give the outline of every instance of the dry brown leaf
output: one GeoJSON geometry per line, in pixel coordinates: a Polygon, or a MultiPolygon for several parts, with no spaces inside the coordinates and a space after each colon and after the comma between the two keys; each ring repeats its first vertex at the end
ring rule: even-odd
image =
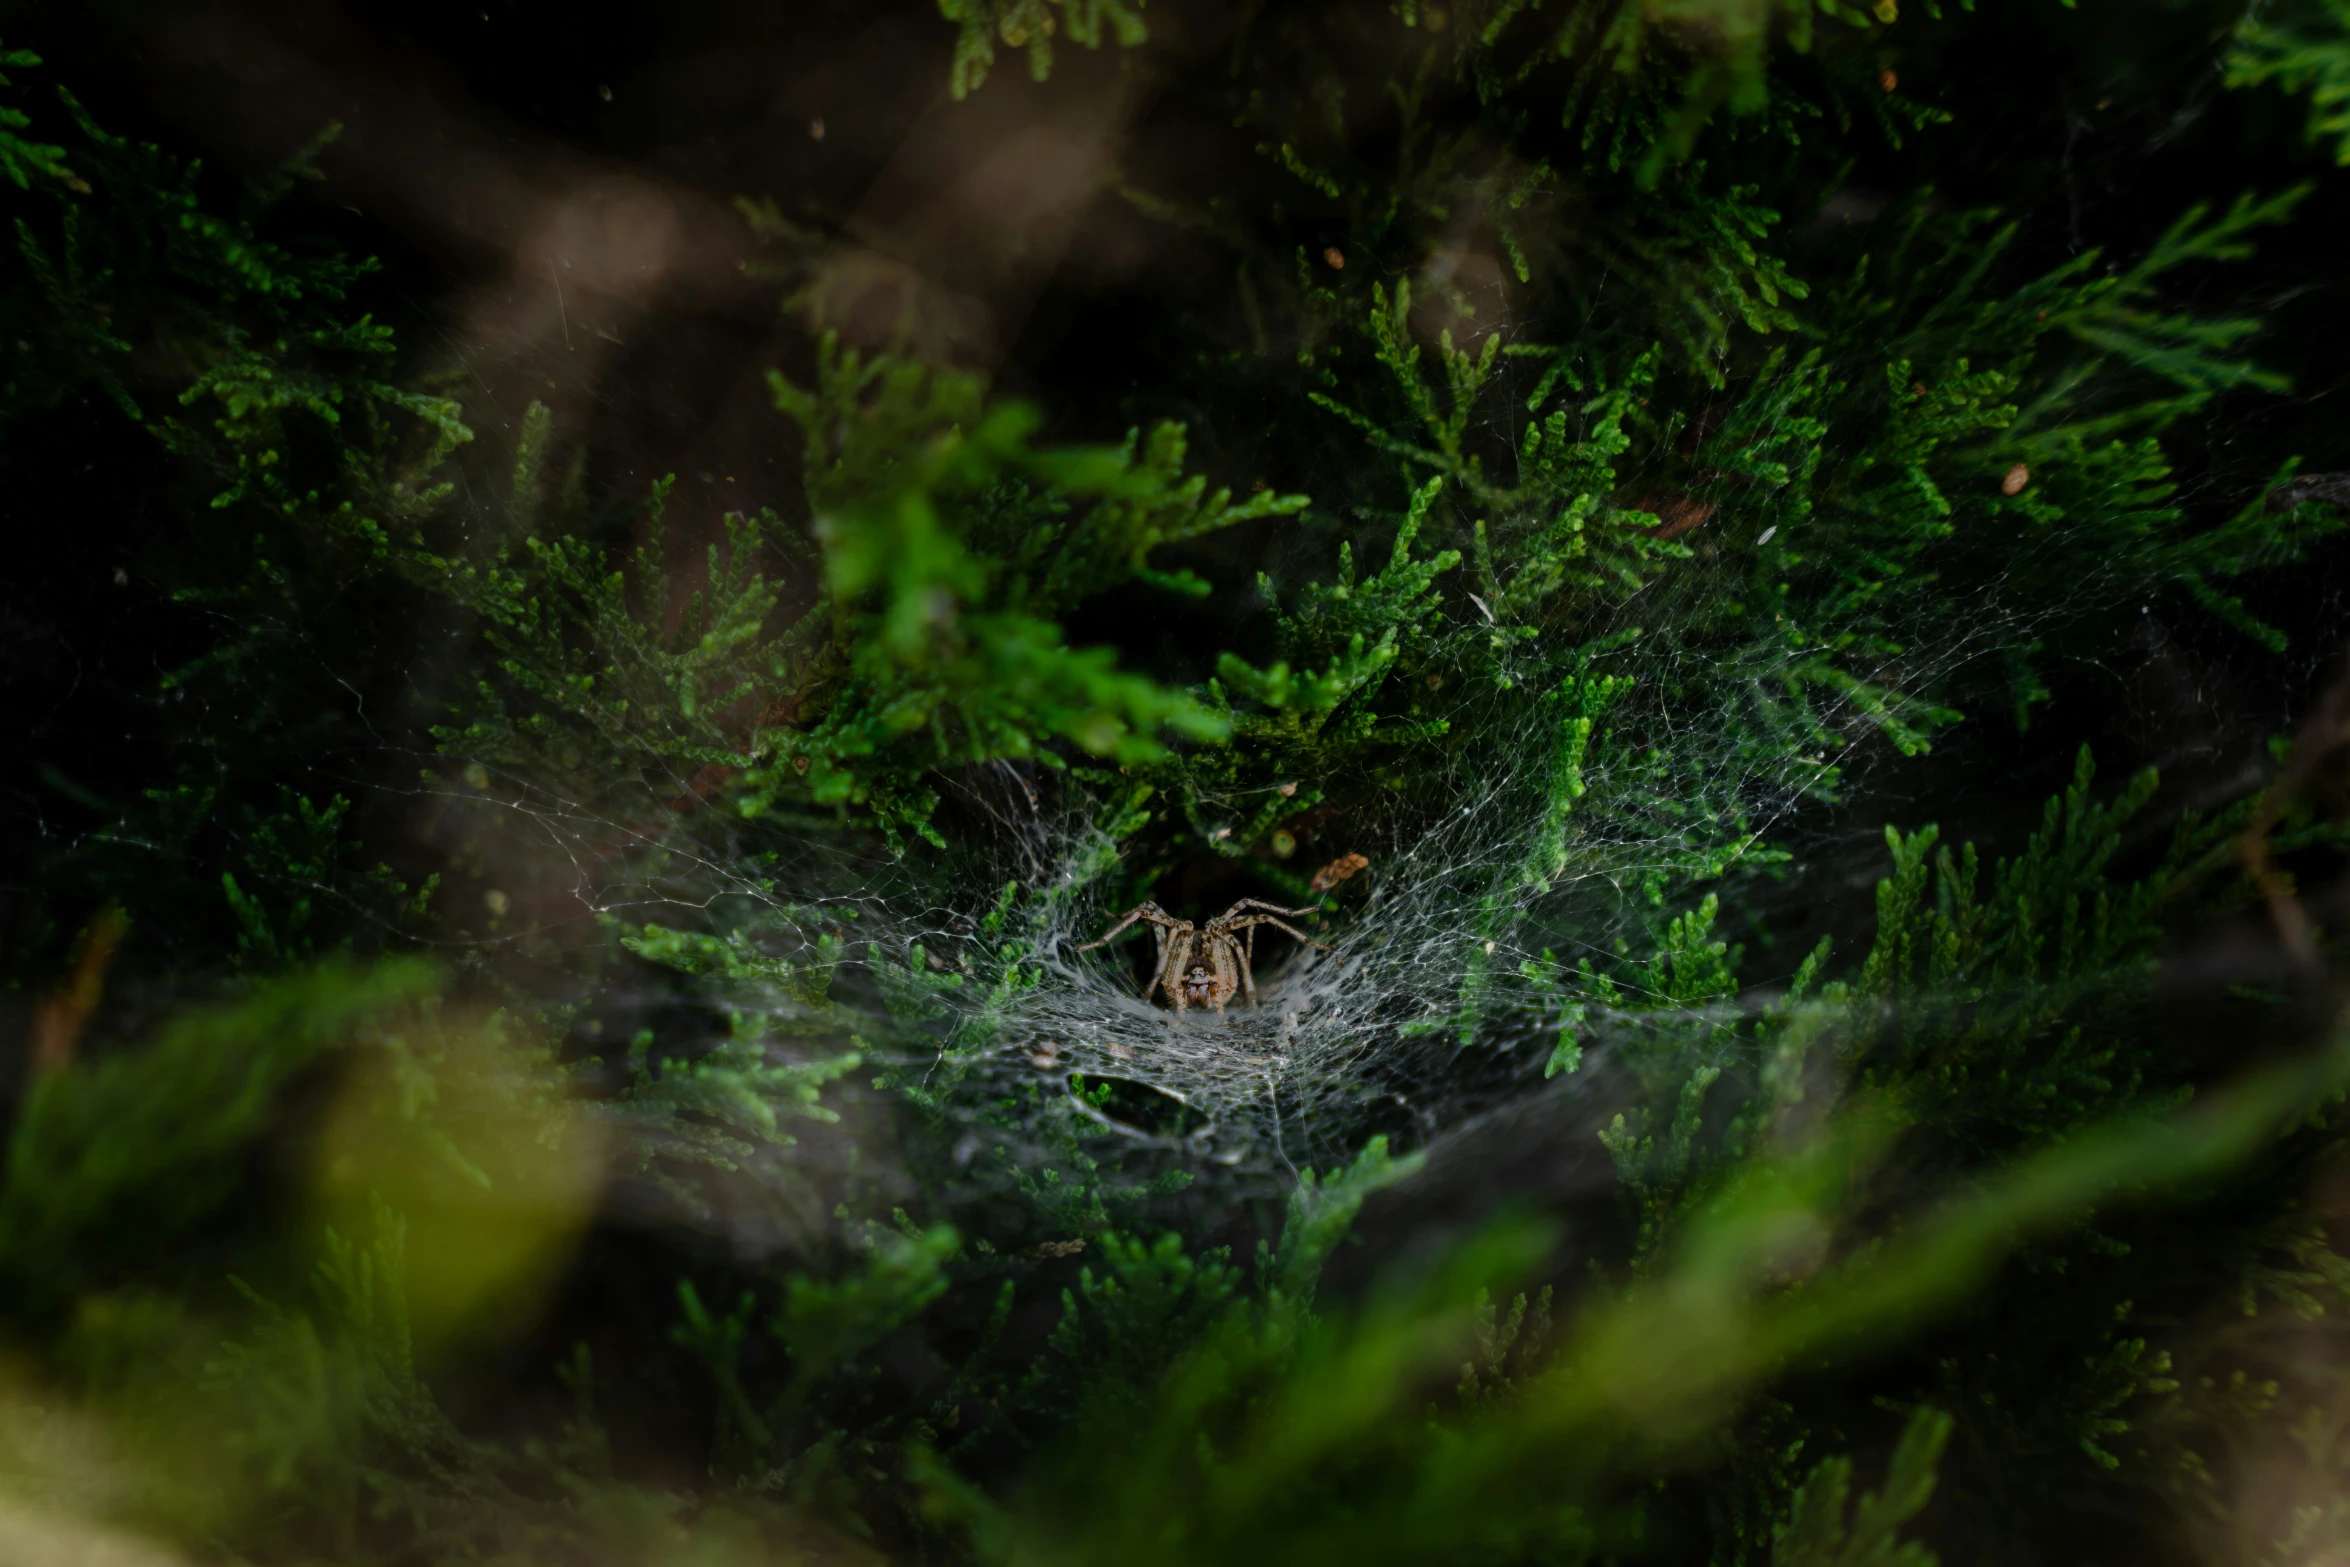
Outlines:
{"type": "Polygon", "coordinates": [[[1339,882],[1351,877],[1367,867],[1369,863],[1367,857],[1359,853],[1351,853],[1332,861],[1315,874],[1308,889],[1317,893],[1326,891],[1339,882]]]}

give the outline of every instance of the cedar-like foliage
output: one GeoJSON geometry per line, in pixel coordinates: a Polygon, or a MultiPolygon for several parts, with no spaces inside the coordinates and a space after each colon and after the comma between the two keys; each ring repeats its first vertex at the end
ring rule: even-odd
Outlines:
{"type": "MultiPolygon", "coordinates": [[[[2106,248],[2050,248],[2028,214],[1946,200],[1906,165],[1965,115],[1899,83],[2011,22],[1842,6],[1500,4],[1144,9],[1107,0],[941,0],[947,100],[1036,88],[989,77],[999,43],[1051,86],[1054,41],[1100,47],[1231,140],[1238,162],[1137,159],[1114,199],[1189,260],[1150,322],[1102,350],[1136,394],[1112,409],[1044,348],[995,385],[784,298],[804,332],[763,394],[787,495],[688,536],[674,476],[619,483],[543,403],[513,419],[403,355],[365,262],[296,201],[332,140],[244,181],[105,126],[22,48],[0,53],[0,155],[19,265],[0,288],[0,465],[28,497],[70,445],[118,464],[160,649],[119,704],[139,743],[100,770],[35,725],[36,767],[10,783],[9,981],[23,1027],[0,1196],[0,1534],[248,1562],[1776,1562],[1795,1567],[2049,1556],[2322,1561],[2342,1549],[2338,1322],[2350,1292],[2324,1196],[2341,1137],[2339,693],[2250,767],[2181,800],[2153,768],[2101,780],[2081,672],[2180,645],[2273,676],[2318,619],[2279,582],[2338,562],[2345,511],[2273,438],[2215,457],[2291,391],[2263,339],[2305,277],[2263,257],[2341,193],[2290,138],[2106,248]],[[1153,1015],[1078,945],[1146,898],[1194,918],[1265,898],[1336,951],[1256,956],[1263,1013],[1153,1015]],[[2041,803],[2004,762],[2055,735],[2070,769],[2041,803]]],[[[2323,16],[2233,21],[2229,85],[2311,93],[2311,138],[2338,132],[2323,16]]],[[[765,239],[857,239],[753,191],[739,208],[765,239]]]]}

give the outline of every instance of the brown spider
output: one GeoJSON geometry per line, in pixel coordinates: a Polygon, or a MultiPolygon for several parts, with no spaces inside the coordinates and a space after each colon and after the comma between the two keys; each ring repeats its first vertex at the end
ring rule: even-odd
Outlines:
{"type": "Polygon", "coordinates": [[[1102,946],[1140,919],[1152,923],[1157,944],[1153,975],[1142,996],[1147,1001],[1154,990],[1163,986],[1177,1013],[1203,1002],[1220,1015],[1236,990],[1245,992],[1252,1008],[1258,1005],[1252,975],[1254,928],[1271,924],[1304,944],[1327,951],[1334,949],[1305,935],[1276,916],[1318,915],[1318,908],[1286,909],[1255,899],[1243,899],[1203,926],[1175,919],[1148,901],[1124,914],[1104,936],[1075,949],[1081,951],[1102,946]],[[1245,951],[1239,936],[1248,933],[1245,951]]]}

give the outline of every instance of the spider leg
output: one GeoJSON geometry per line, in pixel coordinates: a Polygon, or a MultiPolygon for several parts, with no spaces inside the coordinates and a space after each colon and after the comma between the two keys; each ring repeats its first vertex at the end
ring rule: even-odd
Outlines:
{"type": "Polygon", "coordinates": [[[1187,1010],[1189,1002],[1182,984],[1182,971],[1192,949],[1192,927],[1186,922],[1171,922],[1172,932],[1161,932],[1162,954],[1155,981],[1164,991],[1178,1013],[1187,1010]]]}
{"type": "Polygon", "coordinates": [[[1210,956],[1213,978],[1209,995],[1218,1018],[1223,1016],[1226,1002],[1236,987],[1233,971],[1237,954],[1236,945],[1230,935],[1212,939],[1210,956]]]}
{"type": "Polygon", "coordinates": [[[1175,1001],[1175,951],[1181,942],[1169,942],[1167,930],[1152,930],[1152,935],[1159,938],[1159,956],[1152,960],[1152,981],[1142,987],[1142,998],[1147,1002],[1155,989],[1163,989],[1168,995],[1168,1001],[1175,1001]]]}
{"type": "Polygon", "coordinates": [[[1270,925],[1291,935],[1303,944],[1325,951],[1335,950],[1330,944],[1318,941],[1280,919],[1267,914],[1257,913],[1242,916],[1233,928],[1243,928],[1252,930],[1257,925],[1270,925]]]}
{"type": "Polygon", "coordinates": [[[1239,981],[1252,1010],[1261,1010],[1253,982],[1253,950],[1254,926],[1248,928],[1247,935],[1248,946],[1246,959],[1239,967],[1239,981]]]}
{"type": "Polygon", "coordinates": [[[1237,901],[1221,919],[1228,920],[1246,910],[1253,910],[1280,915],[1296,916],[1317,915],[1323,911],[1317,906],[1298,908],[1289,908],[1273,905],[1266,901],[1253,898],[1244,898],[1237,901]]]}
{"type": "Polygon", "coordinates": [[[1085,951],[1104,945],[1139,920],[1149,920],[1156,926],[1171,926],[1178,924],[1154,903],[1147,902],[1127,912],[1100,938],[1080,945],[1074,950],[1085,951]]]}

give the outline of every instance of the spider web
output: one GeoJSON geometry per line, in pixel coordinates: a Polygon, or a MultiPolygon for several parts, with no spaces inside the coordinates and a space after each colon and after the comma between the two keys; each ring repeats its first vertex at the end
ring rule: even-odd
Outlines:
{"type": "MultiPolygon", "coordinates": [[[[1223,1015],[1140,1000],[1152,944],[1138,926],[1106,950],[1080,952],[1128,907],[1108,891],[1114,853],[1081,789],[1065,789],[1056,810],[1026,781],[994,790],[999,849],[964,862],[943,911],[908,921],[884,895],[866,929],[878,953],[949,953],[967,983],[937,993],[936,1056],[897,1063],[926,1081],[957,1080],[977,1116],[1024,1104],[1015,1144],[1050,1120],[1075,1121],[1107,1157],[1285,1185],[1301,1169],[1339,1164],[1377,1133],[1399,1148],[1423,1147],[1473,1128],[1485,1113],[1530,1093],[1621,1094],[1625,1084],[1602,1068],[1664,1034],[1696,1064],[1725,1059],[1742,1041],[1723,1025],[1748,1014],[1812,947],[1816,927],[1749,962],[1739,980],[1763,992],[1667,995],[1625,968],[1722,879],[1677,870],[1693,825],[1726,837],[1733,819],[1750,848],[1728,868],[1769,911],[1835,897],[1862,909],[1884,864],[1879,814],[1822,800],[1812,788],[1824,767],[1837,770],[1846,802],[1902,781],[1900,755],[1856,702],[1824,705],[1827,741],[1773,752],[1734,742],[1729,712],[1680,700],[1709,655],[1650,637],[1610,656],[1633,684],[1606,719],[1710,780],[1700,800],[1643,799],[1654,778],[1641,757],[1617,752],[1588,766],[1564,873],[1528,886],[1525,846],[1544,831],[1558,734],[1538,704],[1482,693],[1447,715],[1478,743],[1425,772],[1413,798],[1355,800],[1314,857],[1360,850],[1371,860],[1310,929],[1334,951],[1312,951],[1268,930],[1256,948],[1257,1007],[1235,995],[1223,1015]],[[1009,882],[1027,913],[1013,961],[990,960],[984,913],[1009,882]],[[1613,1001],[1575,975],[1582,960],[1617,975],[1613,1001]],[[1549,1080],[1561,1044],[1582,1068],[1549,1080]]],[[[2081,578],[2063,604],[2019,608],[1988,581],[1967,613],[1908,631],[1901,674],[1916,689],[1965,667],[1990,668],[2063,617],[2111,609],[2126,589],[2121,582],[2081,578]]],[[[2175,712],[2166,761],[2228,762],[2253,740],[2256,718],[2175,712]]],[[[2098,673],[2124,689],[2165,636],[2149,614],[2146,636],[2097,662],[2098,673]]],[[[1231,899],[1185,906],[1157,894],[1169,915],[1203,924],[1231,899]]],[[[1689,610],[1636,603],[1616,615],[1621,626],[1689,610]]],[[[1203,821],[1221,804],[1238,823],[1257,802],[1202,800],[1203,821]]],[[[1746,669],[1757,686],[1783,678],[1784,666],[1746,669]]],[[[1482,634],[1465,612],[1454,634],[1482,634]]],[[[1288,903],[1263,885],[1245,891],[1288,903]]]]}
{"type": "MultiPolygon", "coordinates": [[[[1570,864],[1538,887],[1524,877],[1527,844],[1545,832],[1559,728],[1538,702],[1484,690],[1435,713],[1476,744],[1416,763],[1412,794],[1360,794],[1312,843],[1312,857],[1366,856],[1313,929],[1326,954],[1264,931],[1255,966],[1259,1005],[1186,1013],[1140,999],[1147,936],[1081,953],[1125,908],[1098,802],[1078,783],[1037,780],[1006,766],[948,782],[985,829],[896,860],[824,826],[680,825],[656,807],[618,815],[593,782],[490,768],[483,788],[448,756],[401,755],[401,771],[438,773],[440,782],[390,788],[469,862],[464,897],[503,900],[506,915],[475,923],[479,945],[592,1051],[649,1031],[651,1060],[689,1062],[713,1029],[666,1013],[672,993],[611,966],[613,941],[650,925],[720,931],[775,971],[699,975],[699,1005],[785,1061],[855,1049],[896,1088],[912,1088],[1023,1169],[1050,1163],[1072,1133],[1102,1160],[1263,1184],[1344,1161],[1371,1135],[1425,1147],[1526,1093],[1601,1093],[1601,1064],[1663,1030],[1725,1052],[1742,1003],[1725,993],[1694,1000],[1656,993],[1623,967],[1654,949],[1664,923],[1695,905],[1709,878],[1678,869],[1691,837],[1751,839],[1732,876],[1752,876],[1767,849],[1785,857],[1770,908],[1864,892],[1883,855],[1862,812],[1824,805],[1811,786],[1824,768],[1839,771],[1848,800],[1892,776],[1896,753],[1855,703],[1825,705],[1826,742],[1769,749],[1740,741],[1734,695],[1708,706],[1680,694],[1719,678],[1708,653],[1659,632],[1703,617],[1703,576],[1667,577],[1586,630],[1593,641],[1646,628],[1593,665],[1630,683],[1604,720],[1703,785],[1688,799],[1655,796],[1655,772],[1623,749],[1595,752],[1570,824],[1570,864]],[[1584,960],[1617,976],[1614,1003],[1575,974],[1584,960]],[[1581,1070],[1546,1079],[1562,1043],[1580,1052],[1581,1070]]],[[[2111,608],[2122,585],[2084,577],[2061,606],[2018,609],[1991,578],[1962,615],[1905,631],[1899,677],[1915,690],[2029,644],[2052,619],[2111,608]]],[[[774,1147],[730,1141],[733,1174],[772,1194],[854,1165],[877,1123],[853,1110],[848,1130],[774,1147]]],[[[1309,454],[1299,488],[1344,495],[1371,466],[1362,450],[1309,454]]],[[[2221,718],[2214,690],[2183,744],[2217,754],[2259,721],[2221,718]]],[[[2123,690],[2162,644],[2151,617],[2147,636],[2096,661],[2123,690]]],[[[1757,692],[1787,683],[1794,656],[1745,650],[1738,678],[1757,692]]],[[[644,1119],[630,1123],[653,1161],[694,1156],[696,1139],[644,1119]]],[[[1459,574],[1440,583],[1453,638],[1486,634],[1459,574]]],[[[637,399],[599,387],[573,428],[637,416],[637,399]]],[[[1748,961],[1747,983],[1782,978],[1810,946],[1809,937],[1748,961]]],[[[1203,796],[1201,820],[1245,823],[1262,800],[1203,796]]],[[[1729,504],[1696,535],[1699,543],[1761,530],[1729,504]]],[[[2060,527],[2012,541],[2018,570],[2064,541],[2060,527]]],[[[356,795],[381,780],[322,765],[316,784],[356,795]]],[[[1232,894],[1198,907],[1153,889],[1171,916],[1205,923],[1232,894]]],[[[396,648],[423,695],[441,683],[414,648],[396,648]]],[[[1501,674],[1526,683],[1552,678],[1531,652],[1501,674]]],[[[651,801],[680,796],[691,778],[645,779],[651,801]]],[[[1477,434],[1510,448],[1519,428],[1490,421],[1477,434]]],[[[829,1092],[871,1104],[870,1075],[829,1092]]],[[[1858,356],[1833,370],[1860,379],[1883,367],[1858,356]]],[[[1289,905],[1277,886],[1244,890],[1289,905]]]]}
{"type": "MultiPolygon", "coordinates": [[[[1685,868],[1690,840],[1748,840],[1726,871],[1769,909],[1862,893],[1883,867],[1872,823],[1812,790],[1823,767],[1838,770],[1848,800],[1897,773],[1898,754],[1855,703],[1825,706],[1826,743],[1764,748],[1739,740],[1736,693],[1705,705],[1683,694],[1719,674],[1710,653],[1658,633],[1703,609],[1669,578],[1591,629],[1595,641],[1645,626],[1592,668],[1630,682],[1603,722],[1644,745],[1595,749],[1572,814],[1566,869],[1530,884],[1526,847],[1545,831],[1560,732],[1554,715],[1510,686],[1554,678],[1531,649],[1436,714],[1476,743],[1417,759],[1410,793],[1360,793],[1313,840],[1308,861],[1360,852],[1369,862],[1307,927],[1334,950],[1313,951],[1268,928],[1256,948],[1257,1007],[1236,994],[1223,1015],[1141,1000],[1151,943],[1140,925],[1106,950],[1080,952],[1128,908],[1100,803],[1081,783],[999,764],[948,782],[973,829],[948,850],[882,857],[864,837],[809,824],[744,823],[712,808],[685,823],[657,808],[619,817],[595,784],[489,768],[482,788],[448,757],[409,757],[441,780],[406,792],[471,862],[479,896],[509,903],[481,945],[538,993],[586,1051],[649,1033],[656,1072],[683,1067],[715,1036],[756,1037],[776,1062],[858,1050],[871,1070],[826,1092],[850,1117],[837,1132],[791,1122],[788,1145],[720,1134],[727,1170],[711,1175],[707,1132],[629,1116],[658,1200],[765,1246],[771,1221],[744,1215],[886,1156],[875,1107],[904,1089],[968,1128],[963,1161],[975,1183],[1054,1165],[1073,1139],[1113,1169],[1179,1171],[1242,1187],[1276,1186],[1349,1159],[1374,1134],[1400,1149],[1430,1146],[1527,1093],[1622,1093],[1605,1065],[1664,1032],[1698,1060],[1726,1057],[1752,994],[1664,995],[1631,967],[1717,878],[1685,868]],[[718,932],[741,961],[693,980],[701,1021],[674,1013],[674,985],[642,983],[611,964],[615,940],[641,941],[647,926],[718,932]],[[1615,974],[1614,1000],[1577,974],[1583,961],[1615,974]],[[1658,794],[1660,753],[1694,792],[1658,794]],[[1581,1068],[1547,1078],[1563,1044],[1581,1068]]],[[[2027,643],[2055,616],[2111,606],[2117,585],[2084,579],[2064,606],[2027,613],[2006,602],[1991,580],[1970,612],[1915,631],[1900,658],[1913,689],[2027,643]]],[[[1746,962],[1746,985],[1782,978],[1812,944],[1810,932],[1746,962]]],[[[1246,823],[1262,800],[1206,794],[1194,803],[1198,821],[1246,823]]],[[[1452,638],[1486,635],[1460,583],[1445,583],[1452,638]]],[[[1152,890],[1170,916],[1205,924],[1235,893],[1192,907],[1163,887],[1152,890]]],[[[1789,669],[1747,654],[1742,680],[1767,690],[1789,669]]],[[[692,782],[683,772],[648,782],[647,799],[676,799],[692,782]]],[[[2144,649],[2120,647],[2105,667],[2118,685],[2144,649]]],[[[1706,526],[1718,535],[1749,525],[1728,508],[1706,526]]],[[[1290,905],[1274,885],[1227,884],[1290,905]]]]}

